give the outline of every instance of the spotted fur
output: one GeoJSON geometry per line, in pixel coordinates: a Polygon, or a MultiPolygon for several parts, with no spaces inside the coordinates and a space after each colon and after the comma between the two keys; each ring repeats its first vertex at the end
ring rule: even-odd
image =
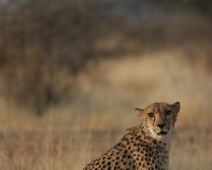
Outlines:
{"type": "Polygon", "coordinates": [[[128,129],[126,133],[120,141],[106,153],[99,158],[93,161],[86,166],[83,170],[169,170],[169,155],[173,130],[176,121],[177,115],[180,109],[180,104],[181,103],[177,102],[171,105],[164,103],[155,103],[150,105],[145,109],[135,109],[137,116],[141,119],[141,124],[132,128],[128,129]]]}

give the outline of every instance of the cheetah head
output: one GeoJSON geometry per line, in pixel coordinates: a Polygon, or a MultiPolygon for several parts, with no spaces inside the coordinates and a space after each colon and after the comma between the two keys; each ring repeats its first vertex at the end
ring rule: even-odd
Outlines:
{"type": "Polygon", "coordinates": [[[143,127],[144,127],[149,131],[151,136],[155,138],[159,138],[160,139],[171,135],[176,121],[176,120],[178,113],[180,109],[180,104],[181,103],[177,102],[173,104],[161,103],[155,103],[148,106],[147,108],[143,109],[136,108],[135,110],[137,115],[140,119],[142,122],[143,127]]]}

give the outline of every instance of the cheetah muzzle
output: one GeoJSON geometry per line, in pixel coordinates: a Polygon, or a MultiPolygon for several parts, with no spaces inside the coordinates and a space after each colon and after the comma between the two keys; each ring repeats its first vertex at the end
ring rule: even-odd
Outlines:
{"type": "Polygon", "coordinates": [[[170,150],[173,131],[178,113],[180,109],[180,104],[181,103],[177,102],[173,104],[161,103],[154,103],[143,109],[136,108],[135,111],[137,115],[141,121],[141,124],[132,128],[128,129],[126,133],[119,142],[106,153],[99,158],[93,161],[86,166],[83,170],[169,170],[169,154],[170,150]]]}

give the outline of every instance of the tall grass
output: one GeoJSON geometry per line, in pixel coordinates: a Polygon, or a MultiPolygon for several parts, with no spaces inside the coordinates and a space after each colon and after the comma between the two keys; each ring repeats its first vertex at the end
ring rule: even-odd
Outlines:
{"type": "Polygon", "coordinates": [[[98,69],[98,73],[92,74],[96,70],[92,68],[88,73],[82,73],[78,75],[78,79],[75,80],[78,84],[75,95],[70,101],[68,106],[61,105],[53,106],[48,109],[43,117],[38,118],[29,113],[27,109],[11,105],[9,105],[1,97],[0,108],[0,167],[7,170],[12,169],[21,170],[30,169],[41,170],[45,169],[54,170],[64,170],[69,169],[73,170],[82,169],[88,162],[98,157],[112,147],[121,137],[125,132],[125,130],[140,123],[133,111],[135,107],[144,107],[149,104],[156,101],[163,101],[171,103],[177,101],[181,102],[182,109],[181,109],[174,134],[170,157],[171,165],[171,169],[181,170],[194,169],[209,170],[212,159],[211,149],[212,133],[210,121],[212,120],[211,107],[211,76],[205,68],[205,63],[204,59],[191,63],[184,58],[184,54],[178,51],[170,51],[170,52],[154,54],[147,54],[140,58],[137,56],[129,56],[121,60],[105,60],[101,62],[98,69]]]}

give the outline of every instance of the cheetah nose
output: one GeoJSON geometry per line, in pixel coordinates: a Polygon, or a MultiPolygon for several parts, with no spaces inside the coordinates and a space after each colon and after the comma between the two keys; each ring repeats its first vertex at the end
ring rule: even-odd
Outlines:
{"type": "Polygon", "coordinates": [[[166,124],[157,124],[158,127],[162,129],[165,125],[166,124]]]}

